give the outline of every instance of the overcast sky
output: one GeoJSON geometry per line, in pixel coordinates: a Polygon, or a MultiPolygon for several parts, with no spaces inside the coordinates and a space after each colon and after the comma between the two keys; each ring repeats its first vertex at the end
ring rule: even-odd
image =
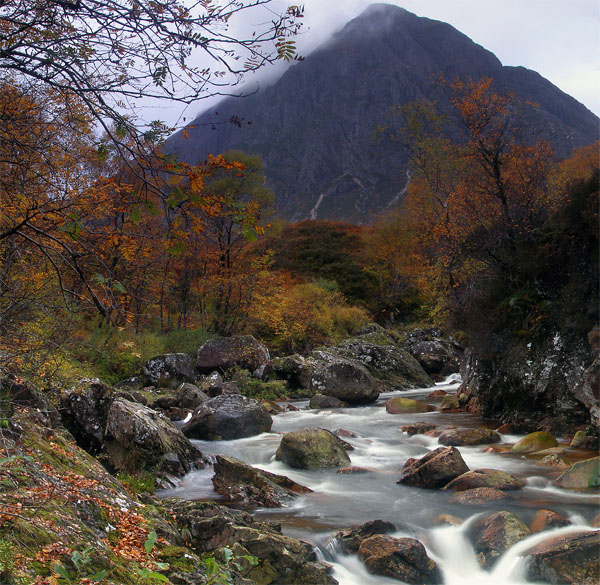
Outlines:
{"type": "MultiPolygon", "coordinates": [[[[495,54],[504,65],[520,65],[536,71],[600,116],[600,0],[389,0],[388,3],[398,5],[418,15],[449,23],[474,41],[495,54]]],[[[275,9],[294,3],[305,5],[304,32],[296,40],[302,54],[307,54],[350,20],[359,15],[373,0],[296,0],[287,1],[273,0],[271,6],[275,9]]],[[[162,119],[173,125],[181,125],[184,116],[188,122],[208,106],[210,102],[200,102],[190,106],[184,111],[181,105],[163,107],[139,112],[144,119],[162,119]]],[[[254,84],[271,79],[284,68],[281,66],[255,75],[249,82],[254,84]]],[[[259,24],[264,17],[256,13],[248,12],[247,20],[257,19],[244,24],[259,24]]]]}

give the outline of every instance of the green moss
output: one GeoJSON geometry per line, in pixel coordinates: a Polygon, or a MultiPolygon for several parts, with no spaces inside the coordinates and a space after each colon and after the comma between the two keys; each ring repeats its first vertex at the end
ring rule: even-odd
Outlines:
{"type": "Polygon", "coordinates": [[[156,476],[153,472],[147,471],[143,471],[138,473],[132,474],[121,473],[117,474],[117,478],[126,488],[131,494],[138,495],[144,493],[154,493],[156,488],[156,476]]]}
{"type": "Polygon", "coordinates": [[[157,553],[157,557],[161,562],[165,562],[169,564],[172,571],[192,572],[197,563],[197,559],[193,553],[187,548],[179,546],[166,546],[157,553]]]}
{"type": "Polygon", "coordinates": [[[288,393],[287,383],[283,380],[261,381],[263,380],[252,379],[243,384],[240,391],[247,397],[262,400],[276,400],[286,396],[288,393]]]}

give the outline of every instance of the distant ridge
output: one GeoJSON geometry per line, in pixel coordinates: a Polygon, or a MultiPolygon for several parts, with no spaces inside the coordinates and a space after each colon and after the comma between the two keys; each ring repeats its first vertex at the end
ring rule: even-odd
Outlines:
{"type": "Polygon", "coordinates": [[[285,219],[331,219],[362,223],[401,198],[406,184],[406,153],[400,145],[387,145],[372,141],[373,132],[390,106],[424,98],[437,101],[439,109],[451,112],[446,90],[430,80],[443,73],[447,79],[492,77],[496,86],[540,105],[523,122],[537,138],[546,138],[559,156],[568,156],[574,147],[586,145],[598,139],[600,120],[591,111],[534,71],[519,67],[504,67],[495,56],[446,23],[417,16],[399,7],[385,4],[373,4],[302,61],[290,67],[278,81],[246,99],[228,98],[193,121],[185,139],[181,131],[168,140],[166,148],[188,162],[204,160],[207,154],[239,149],[261,155],[269,183],[276,193],[278,214],[285,219]],[[220,124],[213,131],[207,123],[213,120],[227,120],[233,116],[251,121],[251,125],[220,124]]]}

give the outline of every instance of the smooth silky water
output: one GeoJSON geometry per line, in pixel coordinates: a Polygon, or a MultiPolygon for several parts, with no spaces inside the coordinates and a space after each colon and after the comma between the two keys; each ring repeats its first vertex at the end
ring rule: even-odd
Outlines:
{"type": "MultiPolygon", "coordinates": [[[[522,436],[504,435],[499,452],[487,450],[483,447],[459,447],[463,457],[470,469],[491,468],[507,471],[527,480],[527,486],[522,490],[510,493],[515,499],[475,506],[448,503],[453,491],[420,489],[396,484],[403,465],[409,457],[420,457],[439,446],[437,439],[424,435],[409,436],[400,430],[402,426],[417,421],[428,421],[443,427],[464,427],[489,426],[481,418],[467,413],[449,414],[437,412],[395,415],[388,414],[382,404],[391,397],[399,395],[436,402],[426,397],[434,388],[454,392],[459,383],[455,375],[432,388],[382,394],[378,403],[370,406],[329,410],[309,410],[306,401],[293,403],[300,410],[274,415],[272,432],[249,438],[231,441],[193,441],[205,455],[228,454],[258,468],[284,475],[312,489],[313,493],[294,499],[288,507],[276,509],[251,508],[258,518],[279,521],[286,535],[310,541],[317,547],[322,559],[332,564],[335,577],[341,585],[372,585],[399,584],[398,580],[369,575],[357,555],[343,555],[332,536],[338,530],[379,518],[393,522],[397,528],[396,536],[409,536],[419,539],[440,568],[446,585],[520,585],[525,583],[523,551],[552,535],[590,528],[588,524],[599,510],[600,499],[597,493],[565,491],[551,486],[556,470],[501,449],[518,441],[522,436]],[[574,526],[533,535],[509,549],[488,572],[481,569],[465,533],[469,523],[478,515],[504,510],[513,511],[528,525],[538,509],[551,509],[570,518],[574,526]],[[349,452],[351,465],[372,469],[369,473],[338,474],[335,470],[296,470],[274,459],[283,433],[315,427],[349,431],[356,436],[342,437],[355,448],[349,452]],[[440,526],[437,516],[447,513],[464,520],[459,526],[440,526]]],[[[212,466],[185,476],[179,487],[160,492],[160,496],[175,496],[195,500],[223,500],[212,488],[212,466]]]]}

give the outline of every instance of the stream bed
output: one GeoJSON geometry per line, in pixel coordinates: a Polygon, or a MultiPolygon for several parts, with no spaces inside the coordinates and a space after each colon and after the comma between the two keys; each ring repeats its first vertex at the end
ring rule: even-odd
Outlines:
{"type": "MultiPolygon", "coordinates": [[[[441,427],[486,427],[490,424],[471,413],[452,413],[388,414],[382,404],[395,395],[425,400],[434,405],[440,403],[427,396],[434,390],[455,391],[459,384],[454,376],[432,388],[381,394],[377,403],[368,406],[326,410],[307,409],[307,400],[293,403],[299,410],[274,415],[272,432],[249,438],[229,441],[193,441],[205,455],[227,454],[260,469],[284,475],[312,489],[313,493],[296,498],[289,507],[274,509],[248,508],[258,519],[281,522],[284,534],[309,541],[317,547],[322,559],[333,565],[333,575],[341,585],[381,585],[402,583],[397,580],[368,574],[358,556],[342,554],[332,536],[338,531],[375,519],[383,519],[395,524],[397,531],[394,536],[409,536],[420,540],[441,569],[445,585],[520,585],[525,583],[523,551],[552,535],[590,529],[589,523],[599,511],[600,495],[595,491],[578,492],[555,488],[551,482],[559,473],[555,468],[541,465],[534,460],[510,453],[510,447],[523,436],[503,435],[503,441],[491,451],[484,446],[458,448],[470,469],[490,468],[507,471],[527,481],[526,488],[511,493],[514,499],[475,506],[448,502],[454,491],[428,490],[397,484],[402,467],[409,457],[419,458],[439,446],[437,438],[424,435],[409,436],[400,430],[402,426],[417,421],[431,422],[441,427]],[[525,524],[529,524],[539,509],[550,509],[567,517],[573,522],[571,526],[532,535],[509,549],[489,571],[482,569],[465,534],[469,522],[478,515],[505,510],[514,512],[525,524]],[[335,431],[343,429],[355,435],[342,437],[355,449],[350,451],[351,465],[373,469],[367,473],[338,474],[335,469],[309,470],[294,469],[274,459],[283,433],[317,427],[335,431]],[[438,517],[446,513],[464,520],[459,526],[441,524],[438,517]]],[[[160,492],[159,496],[175,496],[193,500],[212,500],[225,503],[212,487],[212,467],[187,474],[177,488],[160,492]]]]}

